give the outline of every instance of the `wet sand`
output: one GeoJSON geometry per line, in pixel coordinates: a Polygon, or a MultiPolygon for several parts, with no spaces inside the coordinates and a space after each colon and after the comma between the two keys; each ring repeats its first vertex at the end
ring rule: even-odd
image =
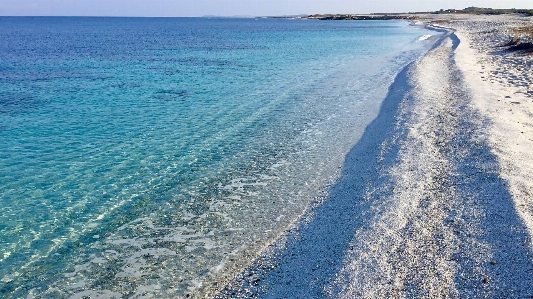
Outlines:
{"type": "Polygon", "coordinates": [[[363,136],[346,157],[340,177],[305,215],[247,268],[235,277],[215,298],[420,298],[450,297],[473,298],[531,298],[533,294],[533,130],[533,56],[501,46],[515,37],[516,29],[533,25],[532,19],[518,16],[438,16],[423,16],[419,21],[448,29],[429,53],[407,67],[398,75],[381,107],[380,115],[367,127],[363,136]]]}

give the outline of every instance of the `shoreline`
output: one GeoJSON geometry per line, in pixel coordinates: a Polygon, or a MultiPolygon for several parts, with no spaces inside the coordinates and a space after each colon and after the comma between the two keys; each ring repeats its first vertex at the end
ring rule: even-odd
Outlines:
{"type": "MultiPolygon", "coordinates": [[[[391,86],[378,116],[366,129],[362,138],[346,157],[339,180],[332,186],[324,202],[308,211],[295,227],[290,229],[218,294],[214,298],[283,297],[301,298],[470,297],[474,296],[522,298],[533,295],[533,254],[531,236],[533,229],[533,204],[530,198],[533,190],[533,141],[527,137],[533,130],[531,93],[516,92],[516,75],[507,77],[512,81],[509,86],[481,75],[493,71],[499,65],[489,62],[498,38],[472,42],[473,36],[489,24],[511,26],[517,16],[446,16],[438,15],[418,21],[449,31],[433,49],[403,70],[391,86]],[[485,61],[484,68],[475,62],[485,61]]],[[[528,77],[529,87],[533,91],[532,77],[528,77]]],[[[499,69],[495,77],[506,71],[499,69]]]]}

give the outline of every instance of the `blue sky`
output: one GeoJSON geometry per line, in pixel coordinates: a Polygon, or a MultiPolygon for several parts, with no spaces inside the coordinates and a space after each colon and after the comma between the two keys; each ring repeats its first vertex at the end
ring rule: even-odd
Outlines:
{"type": "Polygon", "coordinates": [[[374,0],[257,0],[128,0],[0,0],[0,15],[13,15],[106,16],[194,16],[215,15],[228,16],[243,15],[256,16],[296,14],[332,13],[400,12],[437,10],[441,8],[453,8],[460,9],[470,6],[501,8],[533,8],[533,0],[510,0],[506,1],[496,0],[374,0]]]}

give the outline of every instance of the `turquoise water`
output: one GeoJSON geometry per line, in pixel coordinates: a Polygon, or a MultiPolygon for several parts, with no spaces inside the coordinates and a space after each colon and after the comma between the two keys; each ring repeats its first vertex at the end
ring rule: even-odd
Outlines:
{"type": "Polygon", "coordinates": [[[259,19],[97,18],[2,18],[0,24],[0,297],[79,298],[90,296],[134,298],[200,296],[244,265],[299,216],[324,187],[335,179],[343,158],[375,116],[389,86],[401,68],[424,53],[432,44],[420,38],[429,32],[401,21],[315,21],[259,19]]]}

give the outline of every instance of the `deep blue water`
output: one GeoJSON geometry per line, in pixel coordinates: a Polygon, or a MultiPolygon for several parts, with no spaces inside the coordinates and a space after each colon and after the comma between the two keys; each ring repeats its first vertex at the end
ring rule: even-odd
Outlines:
{"type": "Polygon", "coordinates": [[[189,294],[198,295],[245,264],[293,221],[336,175],[345,155],[357,141],[366,125],[374,118],[390,84],[401,68],[421,55],[431,46],[429,41],[418,39],[428,32],[400,21],[320,21],[257,19],[105,18],[20,18],[0,17],[0,298],[80,298],[84,296],[175,298],[189,294]]]}

